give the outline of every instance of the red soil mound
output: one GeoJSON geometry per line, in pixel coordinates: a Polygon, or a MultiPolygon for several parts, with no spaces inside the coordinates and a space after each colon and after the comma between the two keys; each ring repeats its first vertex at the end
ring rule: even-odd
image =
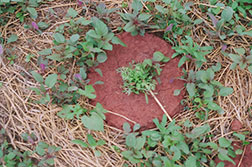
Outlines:
{"type": "MultiPolygon", "coordinates": [[[[116,70],[120,67],[127,66],[134,60],[136,63],[141,62],[148,58],[150,59],[155,51],[161,51],[165,56],[171,57],[174,52],[169,44],[163,40],[151,34],[147,34],[144,36],[138,36],[132,37],[129,33],[124,33],[118,36],[128,47],[123,47],[119,45],[113,45],[113,51],[107,52],[108,56],[108,60],[104,63],[96,67],[101,69],[103,76],[100,76],[96,71],[91,71],[88,76],[92,84],[98,81],[102,81],[105,83],[101,85],[94,85],[96,92],[97,98],[91,102],[92,104],[101,103],[105,109],[112,111],[125,116],[141,125],[142,129],[147,129],[155,127],[152,121],[155,118],[161,119],[164,114],[153,98],[149,95],[149,102],[147,105],[146,103],[144,94],[137,95],[133,94],[127,95],[123,93],[121,87],[123,83],[121,76],[116,70]]],[[[181,96],[174,96],[172,92],[176,89],[181,89],[184,83],[180,80],[175,79],[183,74],[177,66],[179,59],[173,59],[164,66],[160,76],[161,84],[158,84],[155,91],[157,97],[171,116],[173,116],[181,111],[180,101],[182,100],[184,92],[182,91],[181,96]]],[[[106,120],[109,125],[122,129],[122,125],[126,120],[116,115],[107,113],[106,116],[106,120]]]]}

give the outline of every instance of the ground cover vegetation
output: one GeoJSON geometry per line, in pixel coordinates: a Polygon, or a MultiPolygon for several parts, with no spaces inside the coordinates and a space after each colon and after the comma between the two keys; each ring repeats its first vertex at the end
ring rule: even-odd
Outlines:
{"type": "MultiPolygon", "coordinates": [[[[1,93],[0,126],[1,130],[0,139],[0,166],[105,166],[165,166],[169,167],[184,166],[188,167],[211,166],[225,166],[224,162],[217,163],[213,160],[217,157],[222,161],[228,161],[235,164],[233,158],[244,153],[243,149],[234,149],[233,142],[240,142],[244,147],[252,143],[252,91],[252,49],[251,44],[252,32],[251,28],[252,6],[249,0],[223,1],[212,0],[208,1],[141,0],[108,2],[83,0],[71,1],[29,0],[0,0],[0,85],[1,93]],[[154,119],[156,129],[139,132],[141,125],[136,124],[132,127],[125,122],[122,131],[113,129],[105,124],[107,110],[99,102],[94,107],[88,102],[96,97],[95,90],[88,77],[88,73],[92,68],[102,77],[102,72],[99,68],[99,64],[106,63],[107,57],[106,51],[112,51],[114,43],[127,47],[115,34],[125,31],[134,36],[155,33],[172,45],[175,52],[171,58],[180,57],[179,65],[183,70],[183,76],[174,79],[185,80],[186,95],[181,103],[184,107],[183,113],[168,121],[166,114],[161,121],[154,119]],[[234,119],[238,119],[244,127],[236,132],[231,129],[231,124],[234,119]]],[[[133,93],[144,93],[148,104],[148,94],[155,91],[155,87],[158,83],[158,77],[162,72],[162,66],[170,60],[158,51],[154,53],[153,58],[137,63],[133,62],[129,66],[117,69],[121,75],[124,82],[122,91],[128,94],[133,93]]],[[[174,90],[174,96],[178,96],[182,90],[174,90]]],[[[94,84],[104,84],[101,80],[94,84]]]]}

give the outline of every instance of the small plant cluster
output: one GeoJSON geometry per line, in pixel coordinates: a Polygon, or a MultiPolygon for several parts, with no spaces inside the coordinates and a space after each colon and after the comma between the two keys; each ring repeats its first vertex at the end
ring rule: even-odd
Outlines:
{"type": "MultiPolygon", "coordinates": [[[[217,65],[207,69],[208,70],[200,70],[196,72],[192,70],[191,70],[187,73],[184,74],[186,75],[181,78],[186,81],[186,89],[189,94],[189,97],[195,102],[199,109],[200,108],[205,108],[207,112],[211,110],[217,111],[221,114],[223,114],[223,109],[217,104],[213,101],[219,96],[227,96],[233,93],[233,89],[228,87],[224,87],[221,83],[215,80],[214,81],[215,73],[221,69],[221,64],[217,62],[217,65]]],[[[180,93],[180,90],[175,90],[174,94],[177,95],[180,93]]]]}
{"type": "MultiPolygon", "coordinates": [[[[26,0],[1,0],[0,3],[0,15],[4,14],[8,15],[12,14],[16,14],[16,18],[17,18],[22,22],[24,22],[26,12],[27,13],[29,13],[31,18],[36,19],[38,15],[37,12],[35,8],[39,6],[43,1],[44,0],[30,0],[26,2],[26,0]]],[[[4,25],[8,22],[8,18],[10,17],[1,17],[0,20],[0,25],[4,25]]]]}
{"type": "Polygon", "coordinates": [[[133,0],[131,6],[133,10],[133,12],[131,13],[123,13],[119,12],[121,18],[126,24],[123,28],[126,32],[130,32],[132,36],[138,35],[139,34],[143,36],[145,32],[145,29],[155,29],[159,28],[158,26],[154,25],[149,25],[148,22],[152,15],[145,13],[141,12],[143,8],[141,1],[137,0],[133,0]]]}
{"type": "MultiPolygon", "coordinates": [[[[13,167],[46,167],[53,166],[54,164],[54,155],[58,150],[59,152],[60,148],[55,146],[51,146],[46,143],[41,141],[37,143],[37,139],[34,134],[30,134],[24,133],[23,135],[22,133],[23,140],[30,143],[35,146],[36,146],[34,150],[35,151],[30,152],[30,151],[21,152],[18,150],[12,148],[5,137],[2,139],[3,141],[0,145],[0,166],[13,167]],[[32,158],[31,155],[35,153],[39,155],[41,159],[39,160],[32,158]]],[[[1,136],[5,136],[5,130],[1,128],[0,135],[1,136]]]]}
{"type": "Polygon", "coordinates": [[[141,63],[130,63],[129,67],[122,67],[116,70],[121,74],[123,81],[123,91],[127,94],[136,93],[134,94],[144,93],[146,98],[146,102],[148,103],[148,99],[147,95],[149,94],[149,91],[154,91],[157,84],[157,81],[154,79],[158,76],[159,76],[162,70],[160,64],[156,63],[154,65],[153,61],[164,62],[168,62],[169,58],[164,56],[161,52],[158,51],[153,54],[153,59],[146,59],[141,63]]]}
{"type": "MultiPolygon", "coordinates": [[[[136,131],[141,127],[137,124],[131,129],[129,124],[125,123],[123,127],[125,133],[127,150],[122,152],[123,157],[131,162],[131,163],[149,167],[154,166],[161,167],[165,166],[174,167],[196,167],[205,166],[216,167],[215,161],[209,159],[209,155],[216,154],[220,160],[224,160],[232,162],[235,166],[235,162],[230,158],[243,153],[241,149],[234,150],[232,145],[232,141],[226,138],[222,137],[218,139],[218,143],[212,142],[213,136],[207,134],[210,130],[210,126],[206,124],[192,129],[192,124],[189,120],[185,121],[183,126],[186,128],[191,128],[192,130],[184,135],[181,131],[183,127],[176,124],[175,125],[175,121],[171,122],[167,127],[167,119],[164,114],[162,121],[160,123],[157,118],[153,120],[158,130],[147,130],[140,133],[136,131]],[[158,147],[163,150],[159,152],[154,151],[158,147]]],[[[232,135],[236,138],[240,139],[244,145],[250,144],[245,139],[245,134],[235,133],[232,135]]],[[[217,163],[217,167],[219,167],[224,166],[224,162],[217,163]]]]}

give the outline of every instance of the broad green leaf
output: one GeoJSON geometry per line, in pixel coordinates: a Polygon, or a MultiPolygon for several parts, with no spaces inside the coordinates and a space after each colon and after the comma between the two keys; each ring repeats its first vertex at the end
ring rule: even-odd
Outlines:
{"type": "Polygon", "coordinates": [[[73,144],[77,144],[83,147],[83,148],[87,148],[88,146],[88,144],[81,140],[76,139],[71,141],[73,144]]]}
{"type": "Polygon", "coordinates": [[[181,90],[179,89],[174,90],[174,94],[173,92],[174,96],[178,96],[180,94],[181,90]]]}
{"type": "Polygon", "coordinates": [[[134,148],[135,146],[137,141],[136,140],[136,136],[132,133],[130,133],[126,138],[126,145],[129,147],[134,148]]]}
{"type": "Polygon", "coordinates": [[[108,50],[112,51],[113,47],[109,42],[107,42],[103,44],[102,49],[107,50],[108,50]]]}
{"type": "Polygon", "coordinates": [[[137,150],[141,150],[143,147],[145,143],[146,139],[145,137],[138,137],[136,140],[136,145],[133,147],[137,150]]]}
{"type": "Polygon", "coordinates": [[[78,14],[78,12],[72,8],[69,8],[67,14],[67,15],[73,17],[71,18],[75,18],[78,14]]]}
{"type": "Polygon", "coordinates": [[[47,88],[51,88],[56,84],[58,76],[56,75],[58,74],[51,74],[47,76],[45,80],[45,84],[49,87],[47,88]]]}
{"type": "Polygon", "coordinates": [[[154,51],[153,57],[153,61],[158,61],[159,62],[163,60],[165,56],[164,55],[162,52],[158,51],[156,51],[155,53],[154,51]]]}
{"type": "Polygon", "coordinates": [[[31,72],[31,73],[35,80],[40,83],[43,83],[43,77],[38,73],[34,71],[31,72]]]}
{"type": "Polygon", "coordinates": [[[159,12],[163,14],[167,14],[168,12],[169,11],[162,6],[160,5],[155,5],[155,7],[159,12]]]}
{"type": "Polygon", "coordinates": [[[114,44],[119,44],[125,47],[126,47],[126,44],[121,41],[118,37],[115,36],[113,37],[111,42],[114,44]]]}
{"type": "Polygon", "coordinates": [[[133,130],[134,132],[140,129],[141,125],[140,127],[140,124],[136,124],[133,126],[133,130]]]}
{"type": "Polygon", "coordinates": [[[102,21],[99,19],[95,17],[93,18],[93,22],[95,30],[95,31],[98,35],[103,36],[107,34],[108,34],[108,28],[106,24],[102,21]]]}
{"type": "Polygon", "coordinates": [[[104,124],[103,119],[96,113],[94,111],[90,117],[86,116],[83,116],[81,120],[82,120],[82,122],[86,128],[88,128],[90,130],[100,131],[104,131],[104,124]]]}
{"type": "Polygon", "coordinates": [[[185,135],[188,137],[193,139],[198,137],[208,132],[209,132],[210,128],[211,127],[207,124],[204,125],[199,127],[194,128],[191,132],[191,133],[185,135]]]}
{"type": "Polygon", "coordinates": [[[233,88],[225,87],[221,87],[220,90],[219,95],[222,96],[227,96],[233,93],[233,88]]]}
{"type": "Polygon", "coordinates": [[[87,138],[89,145],[93,148],[91,149],[95,149],[95,148],[97,145],[96,141],[92,135],[90,133],[89,135],[88,133],[87,138]]]}
{"type": "Polygon", "coordinates": [[[60,61],[58,62],[62,61],[63,58],[62,58],[60,54],[53,54],[52,55],[45,57],[48,59],[55,60],[56,61],[60,61]]]}
{"type": "Polygon", "coordinates": [[[48,28],[49,26],[50,25],[45,22],[38,22],[38,24],[37,24],[39,28],[43,30],[48,28]]]}
{"type": "Polygon", "coordinates": [[[87,97],[91,99],[95,99],[96,97],[96,95],[92,93],[95,93],[95,90],[92,85],[87,85],[86,84],[85,89],[86,90],[78,89],[78,93],[87,97]]]}
{"type": "Polygon", "coordinates": [[[44,49],[38,52],[39,55],[48,55],[52,54],[52,50],[49,48],[45,49],[44,49]]]}
{"type": "Polygon", "coordinates": [[[44,148],[43,148],[38,145],[36,148],[36,152],[41,156],[45,155],[45,151],[44,148]]]}
{"type": "Polygon", "coordinates": [[[97,61],[100,63],[104,63],[107,59],[107,57],[106,53],[102,52],[100,53],[99,53],[97,57],[97,61]]]}
{"type": "Polygon", "coordinates": [[[8,37],[7,44],[17,41],[18,37],[16,34],[12,34],[9,38],[8,37]]]}
{"type": "Polygon", "coordinates": [[[38,15],[36,9],[31,7],[27,7],[27,10],[30,14],[33,19],[36,19],[38,15]]]}
{"type": "Polygon", "coordinates": [[[80,36],[79,34],[75,34],[70,37],[70,41],[74,44],[79,40],[80,36]]]}
{"type": "Polygon", "coordinates": [[[144,13],[141,13],[138,17],[139,20],[142,21],[147,21],[152,15],[144,13]]]}
{"type": "Polygon", "coordinates": [[[223,137],[222,137],[218,139],[219,145],[224,148],[226,148],[230,146],[232,142],[229,140],[223,137]]]}
{"type": "Polygon", "coordinates": [[[65,42],[65,38],[62,34],[58,33],[55,33],[53,36],[55,40],[59,43],[64,43],[65,42]]]}
{"type": "Polygon", "coordinates": [[[240,55],[244,55],[245,53],[245,49],[243,48],[237,48],[233,49],[236,50],[234,51],[240,55]]]}
{"type": "Polygon", "coordinates": [[[84,26],[88,25],[93,22],[91,20],[87,20],[83,17],[82,17],[80,18],[75,22],[78,24],[80,24],[84,26]]]}
{"type": "Polygon", "coordinates": [[[189,94],[190,97],[194,97],[196,92],[195,84],[193,83],[187,83],[186,85],[186,89],[189,94]]]}
{"type": "Polygon", "coordinates": [[[252,75],[252,66],[251,64],[248,68],[249,71],[252,75]]]}
{"type": "Polygon", "coordinates": [[[189,156],[186,161],[185,164],[186,167],[196,167],[197,165],[196,164],[196,160],[197,160],[195,156],[189,156]]]}
{"type": "Polygon", "coordinates": [[[226,160],[231,162],[235,165],[236,164],[228,155],[228,151],[220,148],[219,151],[218,158],[223,161],[226,160]]]}
{"type": "Polygon", "coordinates": [[[123,125],[123,129],[125,133],[130,133],[131,131],[130,124],[127,122],[126,121],[123,125]]]}
{"type": "Polygon", "coordinates": [[[234,11],[233,10],[231,7],[227,6],[226,6],[224,10],[223,10],[221,14],[221,18],[225,20],[227,22],[231,20],[233,16],[234,11]]]}
{"type": "Polygon", "coordinates": [[[133,0],[133,1],[131,5],[131,6],[135,13],[138,13],[142,8],[143,7],[141,1],[139,0],[133,0]]]}
{"type": "Polygon", "coordinates": [[[95,38],[100,39],[101,37],[101,36],[97,34],[94,30],[90,30],[85,34],[93,38],[95,38]]]}

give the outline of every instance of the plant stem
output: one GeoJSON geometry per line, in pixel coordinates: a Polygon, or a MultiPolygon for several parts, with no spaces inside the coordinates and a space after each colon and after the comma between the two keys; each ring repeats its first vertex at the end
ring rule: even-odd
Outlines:
{"type": "Polygon", "coordinates": [[[149,91],[150,93],[160,107],[165,114],[168,118],[170,121],[171,123],[172,121],[172,119],[164,108],[163,106],[154,94],[150,89],[149,91]]]}

